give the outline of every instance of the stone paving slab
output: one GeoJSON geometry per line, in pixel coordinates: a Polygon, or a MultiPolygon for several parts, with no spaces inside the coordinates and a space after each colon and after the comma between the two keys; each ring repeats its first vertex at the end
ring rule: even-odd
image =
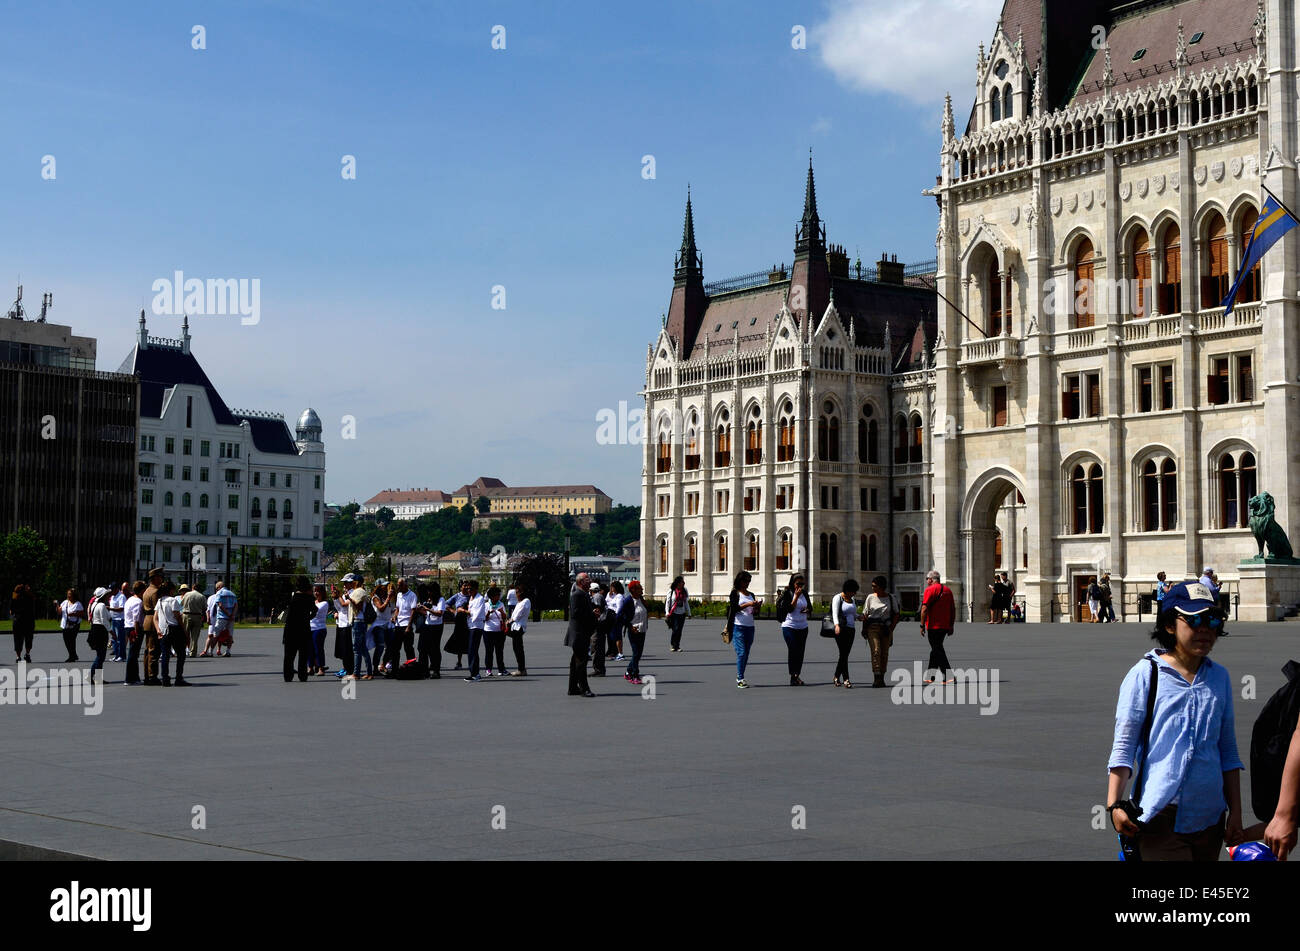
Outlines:
{"type": "MultiPolygon", "coordinates": [[[[25,859],[62,853],[107,859],[1021,859],[1114,859],[1114,837],[1091,829],[1091,808],[1102,801],[1118,684],[1149,644],[1149,625],[962,625],[947,647],[953,664],[996,671],[998,713],[984,717],[974,705],[895,704],[892,690],[870,690],[869,654],[860,640],[851,659],[855,690],[833,688],[834,644],[810,635],[803,688],[788,688],[784,644],[775,623],[760,623],[745,692],[735,689],[734,653],[718,639],[716,620],[689,622],[681,654],[668,653],[666,628],[654,623],[642,672],[656,676],[654,700],[620,678],[625,665],[609,661],[610,676],[591,680],[597,699],[567,698],[567,657],[560,623],[536,624],[527,635],[531,677],[466,684],[449,670],[439,682],[361,682],[352,701],[333,677],[283,684],[278,631],[241,631],[233,658],[189,660],[190,689],[121,686],[122,665],[111,664],[101,716],[68,706],[0,706],[0,857],[25,859]],[[192,828],[193,807],[205,808],[206,829],[192,828]],[[505,829],[493,828],[494,807],[504,807],[505,829]],[[798,806],[807,828],[791,828],[798,806]]],[[[1282,680],[1281,665],[1300,652],[1294,626],[1233,624],[1213,654],[1235,677],[1257,677],[1257,700],[1236,699],[1238,741],[1245,758],[1255,715],[1282,680]]],[[[892,670],[926,659],[929,649],[914,625],[900,625],[891,657],[892,670]]],[[[57,635],[38,635],[33,666],[55,666],[64,656],[57,635]]]]}

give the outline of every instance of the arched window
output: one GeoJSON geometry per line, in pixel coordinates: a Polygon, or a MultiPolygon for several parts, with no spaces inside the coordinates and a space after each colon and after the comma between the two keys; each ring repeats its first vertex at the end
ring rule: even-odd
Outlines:
{"type": "Polygon", "coordinates": [[[877,569],[878,547],[877,537],[873,534],[862,534],[860,544],[860,567],[865,571],[873,571],[877,569]]]}
{"type": "Polygon", "coordinates": [[[826,401],[823,407],[823,414],[819,417],[818,426],[818,457],[823,461],[840,461],[840,425],[834,402],[826,401]]]}
{"type": "Polygon", "coordinates": [[[291,498],[284,498],[283,517],[287,520],[292,519],[292,502],[291,498]]]}
{"type": "Polygon", "coordinates": [[[1225,298],[1230,287],[1226,227],[1223,217],[1214,211],[1208,218],[1206,230],[1206,255],[1203,265],[1203,274],[1201,282],[1201,308],[1207,309],[1219,306],[1225,298]]]}
{"type": "Polygon", "coordinates": [[[759,532],[753,531],[746,536],[747,550],[743,563],[744,570],[753,572],[758,570],[759,564],[759,532]]]}
{"type": "Polygon", "coordinates": [[[164,493],[163,501],[165,506],[170,506],[174,505],[174,495],[170,490],[164,493]]]}
{"type": "Polygon", "coordinates": [[[205,509],[209,507],[209,496],[206,494],[200,494],[199,507],[205,509]]]}
{"type": "Polygon", "coordinates": [[[1073,534],[1096,534],[1102,532],[1104,524],[1104,495],[1102,469],[1099,464],[1094,463],[1087,465],[1079,464],[1073,468],[1070,480],[1070,487],[1073,534]]]}
{"type": "Polygon", "coordinates": [[[725,532],[719,534],[716,538],[717,564],[717,571],[724,572],[727,570],[727,537],[725,532]]]}
{"type": "Polygon", "coordinates": [[[1082,238],[1075,249],[1073,270],[1074,280],[1074,301],[1075,327],[1081,328],[1094,326],[1096,317],[1094,271],[1094,248],[1090,239],[1082,238]]]}
{"type": "Polygon", "coordinates": [[[1143,465],[1141,475],[1141,523],[1143,531],[1171,531],[1177,528],[1177,491],[1176,464],[1171,458],[1157,459],[1148,459],[1143,465]]]}
{"type": "Polygon", "coordinates": [[[686,552],[683,567],[684,573],[692,573],[696,571],[697,567],[697,537],[693,534],[686,537],[686,552]]]}
{"type": "Polygon", "coordinates": [[[668,569],[668,540],[666,534],[658,538],[658,571],[661,573],[667,573],[668,569]]]}
{"type": "Polygon", "coordinates": [[[1132,245],[1133,253],[1133,274],[1135,285],[1133,297],[1133,316],[1140,319],[1149,316],[1153,290],[1152,281],[1152,265],[1150,251],[1150,240],[1145,230],[1139,229],[1134,236],[1132,245]]]}
{"type": "Polygon", "coordinates": [[[698,470],[701,464],[699,427],[698,417],[693,411],[687,425],[684,459],[684,468],[689,471],[698,470]]]}
{"type": "Polygon", "coordinates": [[[187,492],[182,494],[182,507],[191,507],[192,502],[192,498],[191,493],[187,492]]]}
{"type": "Polygon", "coordinates": [[[865,404],[862,409],[862,415],[858,422],[858,457],[860,463],[877,464],[879,457],[878,443],[879,437],[879,427],[874,415],[873,407],[869,404],[865,404]]]}
{"type": "Polygon", "coordinates": [[[789,530],[781,532],[779,536],[780,546],[780,553],[777,558],[775,568],[780,571],[787,571],[791,569],[792,534],[789,530]]]}
{"type": "Polygon", "coordinates": [[[782,414],[778,422],[778,437],[777,462],[785,462],[794,460],[795,440],[795,427],[791,407],[788,403],[782,410],[782,414]]]}
{"type": "Polygon", "coordinates": [[[1182,280],[1181,267],[1181,247],[1180,230],[1176,224],[1170,224],[1165,230],[1161,244],[1161,264],[1159,308],[1161,314],[1172,315],[1181,313],[1182,309],[1181,284],[1182,280]]]}
{"type": "Polygon", "coordinates": [[[1248,502],[1256,493],[1256,463],[1254,453],[1241,452],[1239,459],[1228,453],[1220,458],[1218,469],[1220,494],[1219,528],[1247,527],[1249,523],[1248,502]]]}
{"type": "Polygon", "coordinates": [[[267,518],[277,518],[277,510],[276,501],[273,497],[267,500],[267,518]]]}
{"type": "Polygon", "coordinates": [[[820,558],[819,562],[821,570],[828,571],[834,571],[839,570],[838,553],[838,536],[834,533],[821,533],[820,538],[820,558]]]}
{"type": "Polygon", "coordinates": [[[1004,118],[1013,118],[1013,107],[1012,88],[1009,83],[1004,87],[1002,95],[1003,101],[1003,106],[1002,110],[1004,118]]]}
{"type": "Polygon", "coordinates": [[[668,434],[664,432],[660,432],[657,439],[657,448],[656,473],[666,473],[671,471],[671,447],[668,434]]]}
{"type": "MultiPolygon", "coordinates": [[[[1243,214],[1238,232],[1236,253],[1238,266],[1245,254],[1258,221],[1258,214],[1256,210],[1248,207],[1243,214]]],[[[1261,299],[1261,266],[1258,262],[1243,280],[1236,296],[1236,303],[1254,302],[1261,299]]]]}
{"type": "Polygon", "coordinates": [[[909,427],[905,416],[898,414],[895,419],[895,437],[894,460],[895,465],[906,464],[908,459],[909,427]]]}
{"type": "Polygon", "coordinates": [[[1000,336],[1003,332],[1005,314],[1003,298],[1004,294],[1003,281],[998,268],[998,263],[996,257],[991,257],[985,274],[986,284],[986,326],[989,336],[1000,336]]]}
{"type": "Polygon", "coordinates": [[[728,412],[724,408],[718,416],[718,423],[715,430],[715,468],[723,468],[731,466],[731,429],[728,412]]]}
{"type": "Polygon", "coordinates": [[[999,91],[996,88],[991,91],[990,102],[990,118],[992,122],[1000,121],[1002,117],[1002,103],[999,91]]]}
{"type": "Polygon", "coordinates": [[[909,449],[909,461],[913,463],[919,463],[923,461],[923,426],[921,416],[915,413],[911,417],[911,437],[909,449]]]}
{"type": "Polygon", "coordinates": [[[747,423],[746,436],[745,465],[752,465],[760,463],[762,456],[762,426],[761,421],[751,420],[747,423]]]}
{"type": "Polygon", "coordinates": [[[901,535],[900,546],[900,556],[899,571],[919,571],[919,538],[914,532],[906,531],[901,535]]]}

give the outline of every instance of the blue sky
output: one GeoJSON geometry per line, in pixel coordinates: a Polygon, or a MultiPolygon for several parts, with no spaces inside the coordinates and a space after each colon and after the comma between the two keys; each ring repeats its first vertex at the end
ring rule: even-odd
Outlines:
{"type": "MultiPolygon", "coordinates": [[[[639,503],[641,449],[596,444],[597,412],[639,402],[646,352],[668,303],[688,181],[707,282],[790,261],[809,147],[814,149],[820,208],[830,239],[870,262],[887,250],[910,262],[933,257],[937,209],[919,193],[936,175],[942,91],[952,87],[958,114],[968,111],[977,43],[991,36],[999,4],[988,0],[942,0],[906,6],[874,0],[805,3],[728,2],[314,3],[50,3],[6,5],[0,44],[0,126],[7,131],[0,161],[5,226],[0,234],[0,295],[6,308],[21,277],[28,306],[54,291],[53,320],[99,338],[99,367],[114,370],[131,346],[139,310],[151,307],[153,281],[181,269],[187,277],[259,279],[260,322],[217,316],[192,320],[195,352],[229,405],[296,414],[310,404],[325,420],[329,500],[363,499],[384,488],[455,487],[485,474],[512,485],[594,482],[620,502],[639,503]],[[340,439],[343,416],[356,417],[356,439],[340,439]],[[791,48],[795,25],[808,29],[807,50],[791,48]],[[340,176],[343,155],[356,158],[356,180],[340,176]],[[654,155],[656,178],[642,178],[642,156],[654,155]],[[196,23],[206,30],[206,50],[191,48],[196,23]],[[495,285],[506,288],[505,310],[491,308],[495,285]],[[496,24],[505,27],[505,50],[491,48],[496,24]],[[46,155],[55,156],[55,179],[41,178],[46,155]]],[[[150,316],[151,333],[177,335],[179,319],[150,316]]]]}

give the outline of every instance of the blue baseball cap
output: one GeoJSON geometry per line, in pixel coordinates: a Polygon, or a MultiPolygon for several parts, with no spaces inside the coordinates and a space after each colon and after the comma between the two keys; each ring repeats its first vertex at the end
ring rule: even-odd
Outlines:
{"type": "Polygon", "coordinates": [[[1195,615],[1218,607],[1218,603],[1209,588],[1198,581],[1188,581],[1173,586],[1163,599],[1162,606],[1164,610],[1175,610],[1184,615],[1195,615]]]}

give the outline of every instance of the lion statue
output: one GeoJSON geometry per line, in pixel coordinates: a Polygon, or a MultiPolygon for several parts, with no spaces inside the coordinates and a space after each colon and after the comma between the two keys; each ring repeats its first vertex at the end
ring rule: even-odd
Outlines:
{"type": "Polygon", "coordinates": [[[1266,545],[1271,557],[1278,559],[1291,559],[1293,555],[1292,547],[1285,533],[1275,520],[1275,501],[1269,492],[1261,492],[1248,501],[1249,524],[1259,547],[1258,556],[1263,559],[1266,545]]]}

